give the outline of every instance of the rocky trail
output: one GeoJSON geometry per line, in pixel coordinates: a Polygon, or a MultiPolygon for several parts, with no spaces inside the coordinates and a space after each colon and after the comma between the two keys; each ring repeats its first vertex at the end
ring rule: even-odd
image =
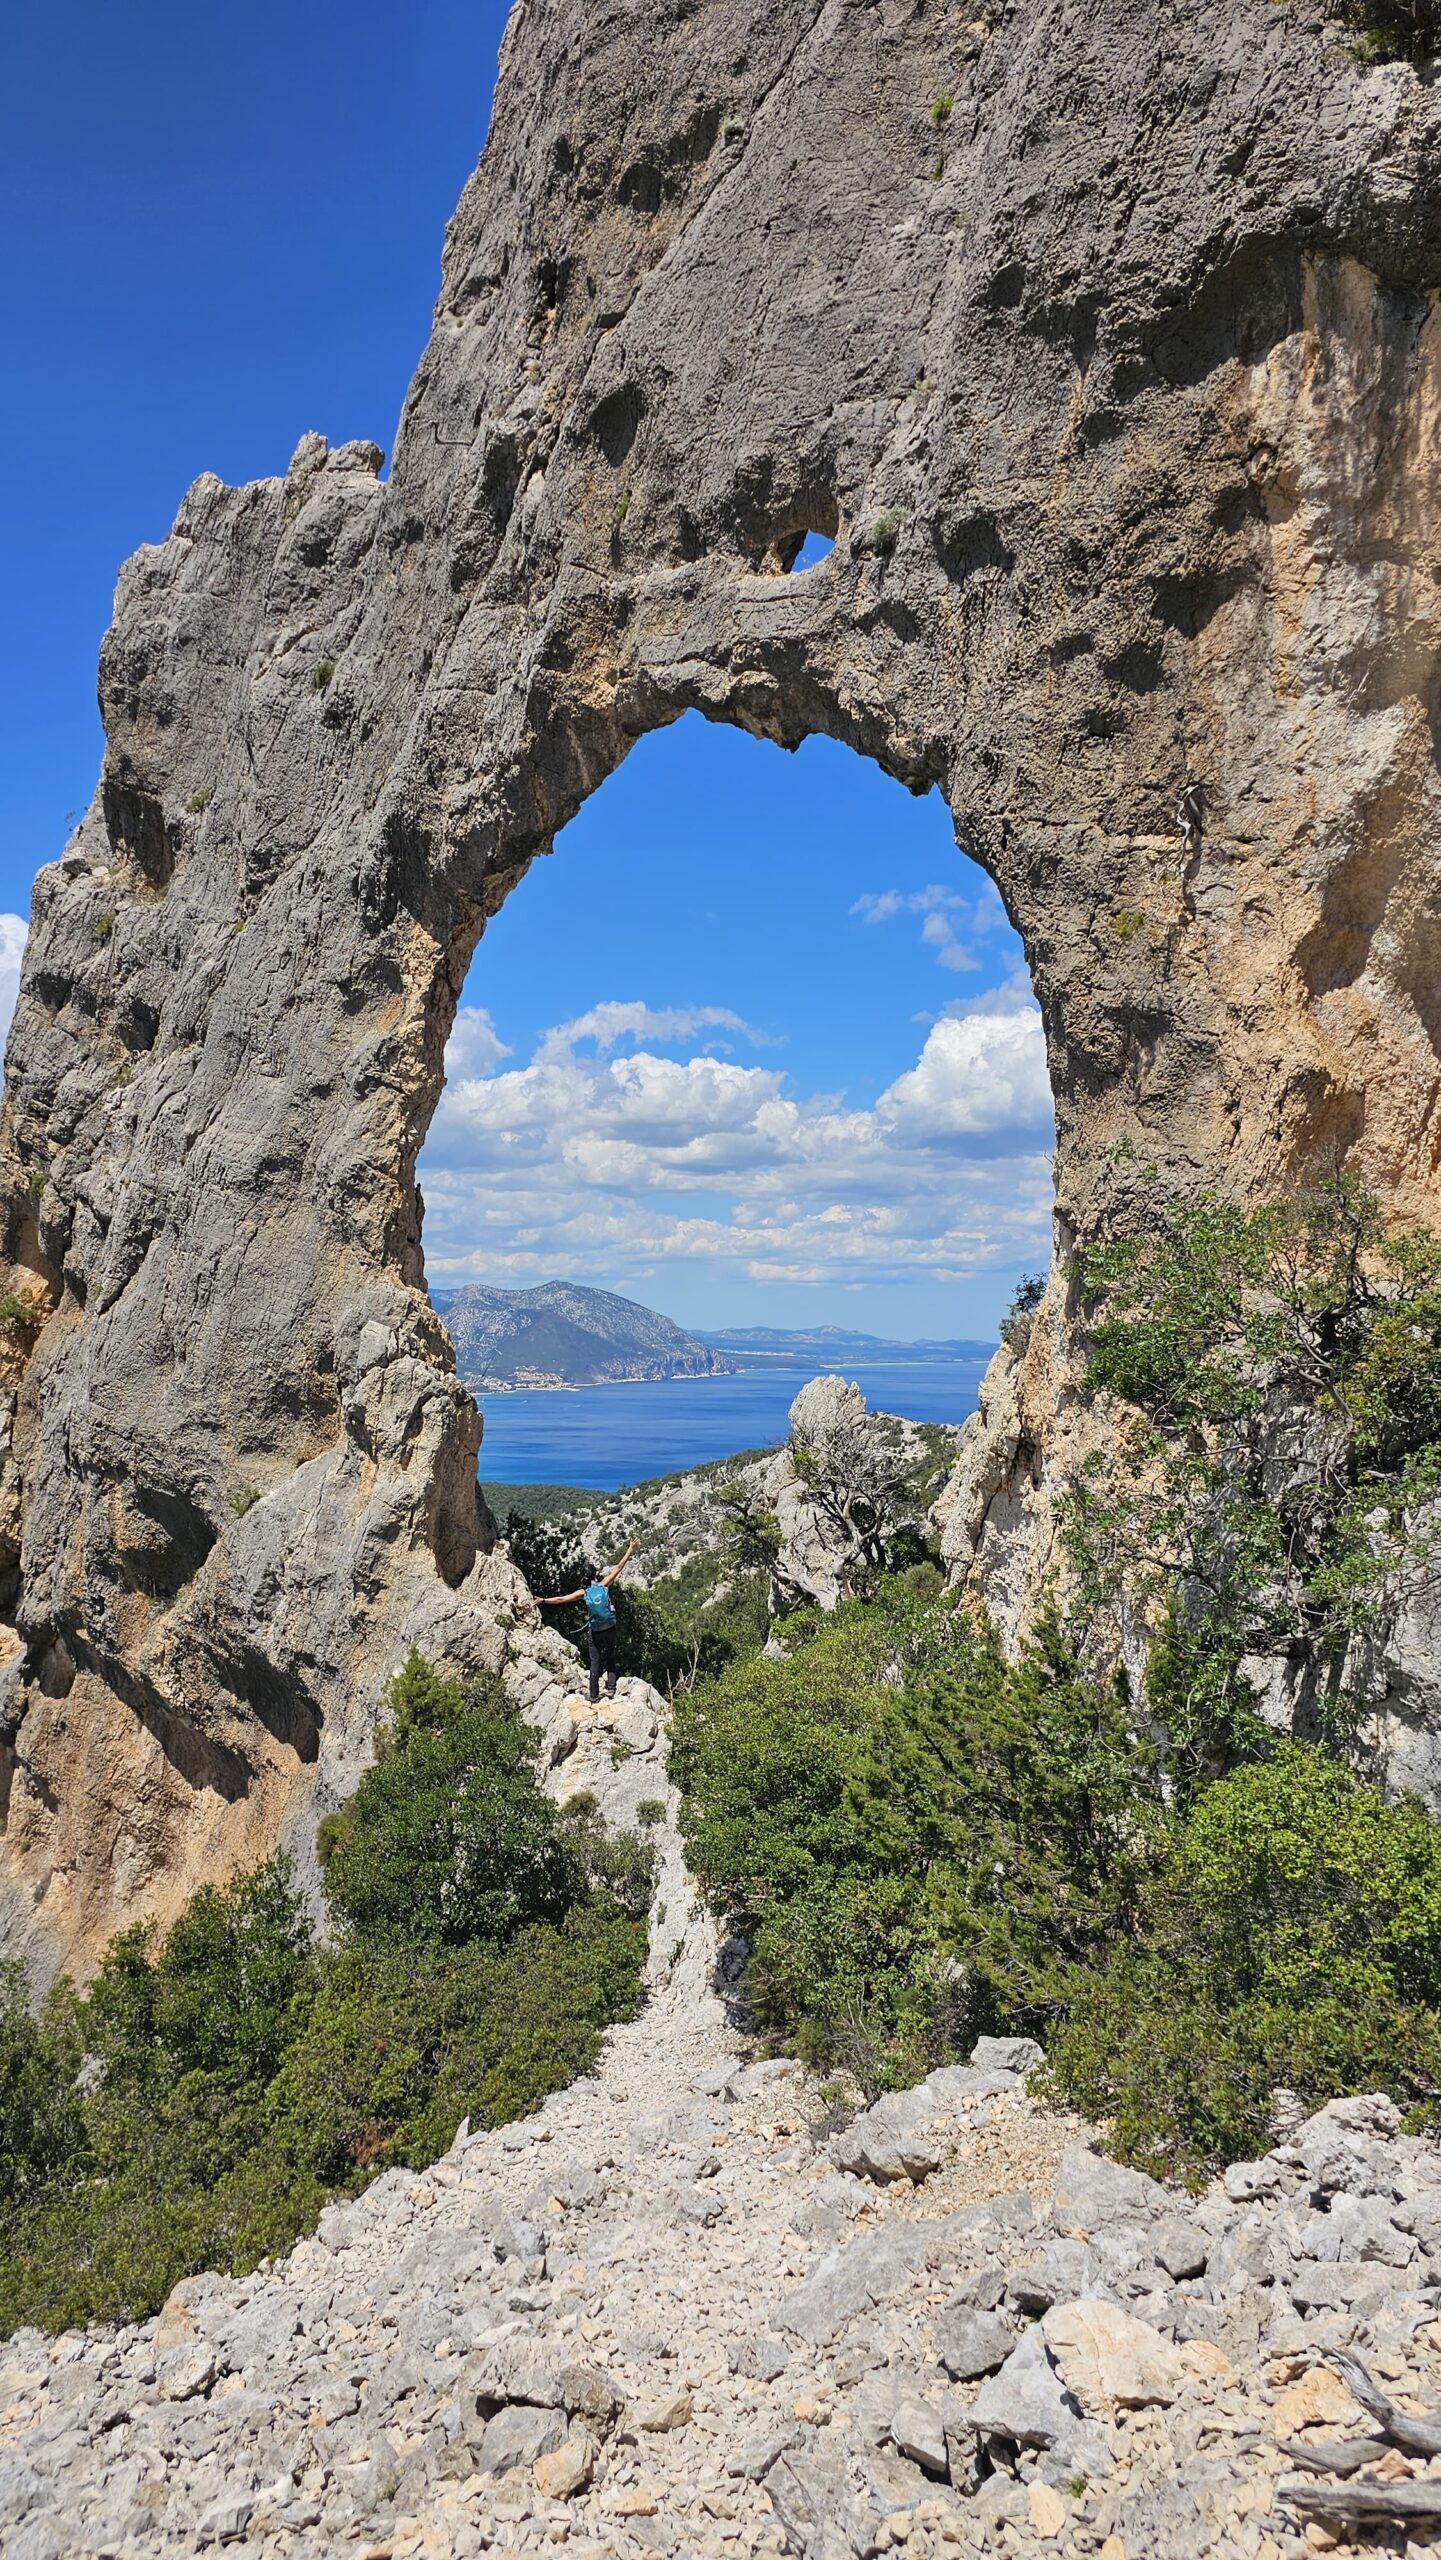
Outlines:
{"type": "Polygon", "coordinates": [[[1400,2135],[1386,2099],[1338,2101],[1198,2202],[1104,2160],[1089,2128],[1026,2095],[1034,2047],[1001,2041],[844,2124],[796,2063],[748,2057],[714,1987],[718,1954],[680,1867],[660,1701],[632,1681],[600,1715],[570,1699],[551,1784],[592,1788],[609,1814],[647,1794],[664,1809],[648,2006],[609,2036],[598,2068],[522,2123],[457,2139],[427,2172],[389,2171],[278,2263],[236,2280],[202,2274],[177,2286],[159,2318],[118,2332],[20,2333],[0,2350],[0,2544],[8,2560],[229,2550],[250,2560],[462,2560],[477,2552],[563,2549],[577,2560],[739,2560],[750,2553],[1097,2554],[1100,2560],[1269,2560],[1342,2540],[1338,2501],[1371,2518],[1393,2551],[1441,2515],[1441,2431],[1416,2416],[1441,2404],[1441,2149],[1400,2135]]]}

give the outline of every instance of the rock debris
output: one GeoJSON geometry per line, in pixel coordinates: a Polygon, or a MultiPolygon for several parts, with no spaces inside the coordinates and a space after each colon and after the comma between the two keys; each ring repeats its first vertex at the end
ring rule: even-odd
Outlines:
{"type": "MultiPolygon", "coordinates": [[[[127,2560],[225,2550],[249,2560],[441,2560],[562,2550],[574,2560],[748,2560],[748,2555],[1076,2554],[1099,2560],[1267,2560],[1333,2546],[1343,2531],[1317,2487],[1338,2436],[1362,2444],[1345,2511],[1373,2519],[1441,2495],[1441,2468],[1413,2414],[1441,2404],[1441,2148],[1403,2134],[1386,2098],[1338,2100],[1197,2200],[1106,2160],[1091,2128],[1026,2093],[1036,2047],[1000,2039],[838,2127],[830,2099],[794,2060],[752,2056],[715,1993],[715,1937],[690,1898],[670,1820],[661,1843],[669,1878],[647,2009],[608,2036],[598,2068],[520,2123],[458,2136],[425,2173],[390,2170],[355,2201],[334,2204],[283,2261],[236,2280],[205,2274],[177,2284],[158,2319],[116,2332],[17,2335],[0,2353],[0,2531],[7,2560],[127,2560]]],[[[603,1745],[590,1772],[605,1810],[637,1782],[603,1745]]],[[[607,1728],[575,1701],[579,1755],[607,1728]]]]}

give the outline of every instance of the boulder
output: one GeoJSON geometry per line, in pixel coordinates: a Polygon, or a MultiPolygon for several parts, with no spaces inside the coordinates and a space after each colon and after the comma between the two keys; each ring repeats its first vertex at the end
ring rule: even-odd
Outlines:
{"type": "Polygon", "coordinates": [[[567,2501],[589,2485],[594,2472],[597,2448],[594,2440],[584,2428],[572,2428],[558,2446],[538,2456],[533,2465],[534,2485],[543,2496],[567,2501]]]}
{"type": "Polygon", "coordinates": [[[239,2490],[230,2490],[207,2507],[199,2517],[196,2529],[196,2540],[202,2545],[226,2543],[242,2539],[247,2532],[256,2504],[254,2496],[239,2490]]]}
{"type": "Polygon", "coordinates": [[[1292,2147],[1311,2186],[1317,2194],[1394,2195],[1398,2163],[1391,2143],[1401,2120],[1399,2111],[1389,2098],[1379,2094],[1331,2101],[1298,2129],[1292,2147]]]}
{"type": "Polygon", "coordinates": [[[608,2376],[600,2368],[581,2360],[570,2360],[560,2365],[557,2376],[560,2405],[572,2419],[583,2418],[598,2435],[607,2436],[619,2418],[624,2405],[622,2395],[608,2376]]]}
{"type": "Polygon", "coordinates": [[[918,2129],[917,2092],[911,2091],[884,2098],[858,2117],[832,2145],[832,2157],[840,2169],[854,2176],[865,2176],[881,2183],[900,2181],[919,2183],[940,2166],[941,2152],[936,2142],[918,2129]]]}
{"type": "Polygon", "coordinates": [[[901,2226],[861,2237],[823,2259],[807,2280],[782,2299],[774,2311],[775,2324],[818,2345],[826,2344],[849,2319],[900,2292],[926,2254],[930,2239],[924,2228],[901,2226]]]}
{"type": "Polygon", "coordinates": [[[768,2382],[775,2380],[785,2371],[789,2360],[788,2351],[782,2340],[766,2333],[744,2339],[732,2351],[730,2360],[733,2371],[755,2381],[768,2382]]]}
{"type": "Polygon", "coordinates": [[[554,2453],[564,2442],[568,2431],[560,2410],[517,2403],[502,2409],[487,2421],[480,2445],[478,2467],[499,2476],[518,2468],[532,2469],[544,2456],[554,2453]]]}
{"type": "Polygon", "coordinates": [[[1369,2423],[1340,2376],[1327,2365],[1316,2363],[1297,2380],[1277,2392],[1271,2412],[1271,2422],[1278,2439],[1292,2438],[1311,2425],[1325,2426],[1346,2435],[1363,2435],[1369,2423]]]}
{"type": "Polygon", "coordinates": [[[1225,2170],[1223,2183],[1226,2196],[1234,2202],[1243,2203],[1285,2192],[1286,2183],[1283,2165],[1273,2157],[1255,2161],[1232,2163],[1225,2170]]]}
{"type": "Polygon", "coordinates": [[[693,2414],[693,2405],[690,2392],[677,2389],[653,2401],[635,2404],[631,2411],[631,2421],[638,2430],[649,2433],[668,2433],[690,2425],[693,2414]]]}
{"type": "Polygon", "coordinates": [[[937,2331],[938,2358],[954,2381],[971,2381],[998,2370],[1015,2347],[1019,2333],[1016,2324],[994,2312],[960,2307],[943,2312],[937,2331]]]}
{"type": "Polygon", "coordinates": [[[1065,2152],[1057,2176],[1052,2205],[1052,2220],[1060,2233],[1087,2235],[1108,2223],[1174,2212],[1175,2198],[1166,2188],[1143,2174],[1121,2166],[1082,2144],[1075,2144],[1065,2152]]]}
{"type": "Polygon", "coordinates": [[[157,2388],[162,2399],[177,2402],[207,2394],[224,2366],[215,2349],[203,2341],[179,2346],[159,2358],[157,2369],[157,2388]]]}
{"type": "Polygon", "coordinates": [[[1011,2271],[1006,2289],[1010,2299],[1021,2310],[1033,2316],[1049,2309],[1053,2304],[1098,2290],[1103,2277],[1098,2257],[1085,2243],[1070,2238],[1053,2241],[1036,2259],[1011,2271]]]}
{"type": "Polygon", "coordinates": [[[1321,2263],[1372,2262],[1401,2268],[1412,2263],[1420,2252],[1415,2232],[1400,2226],[1392,2214],[1406,2211],[1384,2196],[1360,2196],[1343,2191],[1332,2195],[1329,2211],[1312,2215],[1302,2226],[1301,2235],[1305,2254],[1321,2263]]]}
{"type": "Polygon", "coordinates": [[[1020,2445],[1048,2449],[1069,2444],[1081,2427],[1085,2416],[1078,2401],[1065,2385],[1050,2354],[1041,2328],[1027,2332],[1003,2365],[980,2389],[968,2413],[971,2428],[982,2435],[998,2435],[1020,2445]]]}
{"type": "Polygon", "coordinates": [[[1179,2214],[1172,2214],[1150,2229],[1148,2237],[1150,2251],[1156,2263],[1168,2276],[1177,2281],[1202,2275],[1206,2271],[1209,2244],[1206,2233],[1192,2218],[1179,2214]]]}
{"type": "Polygon", "coordinates": [[[494,2345],[465,2378],[482,2414],[488,2416],[514,2402],[557,2409],[563,2406],[557,2362],[545,2349],[517,2329],[494,2345]]]}
{"type": "Polygon", "coordinates": [[[890,2437],[902,2454],[924,2469],[938,2475],[944,2475],[947,2468],[946,2433],[941,2415],[931,2404],[917,2395],[907,2394],[896,2404],[890,2419],[890,2437]]]}
{"type": "Polygon", "coordinates": [[[969,2058],[971,2067],[985,2072],[1000,2071],[1024,2077],[1044,2061],[1043,2049],[1033,2039],[1025,2037],[981,2037],[976,2043],[969,2058]]]}
{"type": "Polygon", "coordinates": [[[1183,2372],[1176,2350],[1157,2330],[1110,2302],[1083,2299],[1048,2310],[1041,2323],[1045,2345],[1065,2389],[1089,2418],[1110,2417],[1116,2409],[1170,2404],[1178,2396],[1183,2372]]]}

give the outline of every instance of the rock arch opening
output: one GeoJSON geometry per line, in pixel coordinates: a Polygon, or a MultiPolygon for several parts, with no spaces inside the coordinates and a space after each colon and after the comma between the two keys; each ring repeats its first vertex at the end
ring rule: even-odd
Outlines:
{"type": "MultiPolygon", "coordinates": [[[[455,1338],[459,1371],[487,1413],[481,1478],[548,1472],[540,1448],[581,1452],[556,1480],[600,1459],[573,1400],[524,1398],[525,1388],[660,1373],[666,1355],[587,1348],[575,1284],[651,1308],[693,1335],[810,1335],[813,1366],[865,1364],[865,1340],[990,1345],[1019,1281],[1049,1262],[1053,1110],[1042,1026],[1019,938],[987,873],[960,849],[941,793],[910,794],[850,748],[814,735],[795,754],[694,712],[644,737],[590,796],[486,927],[469,968],[446,1051],[446,1082],[419,1164],[426,1281],[455,1338]]],[[[755,1443],[732,1398],[689,1398],[690,1452],[673,1398],[651,1463],[633,1446],[632,1477],[755,1443]]],[[[895,1373],[898,1409],[952,1421],[959,1382],[924,1379],[895,1373]],[[922,1413],[927,1391],[947,1410],[922,1413]]]]}

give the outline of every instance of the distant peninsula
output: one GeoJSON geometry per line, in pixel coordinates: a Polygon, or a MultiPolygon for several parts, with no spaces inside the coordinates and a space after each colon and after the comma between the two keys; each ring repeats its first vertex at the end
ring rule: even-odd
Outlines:
{"type": "Polygon", "coordinates": [[[736,1365],[724,1352],[647,1307],[614,1293],[560,1280],[522,1291],[479,1284],[433,1293],[453,1341],[460,1378],[475,1392],[492,1394],[526,1388],[557,1389],[607,1383],[731,1375],[736,1365]]]}

